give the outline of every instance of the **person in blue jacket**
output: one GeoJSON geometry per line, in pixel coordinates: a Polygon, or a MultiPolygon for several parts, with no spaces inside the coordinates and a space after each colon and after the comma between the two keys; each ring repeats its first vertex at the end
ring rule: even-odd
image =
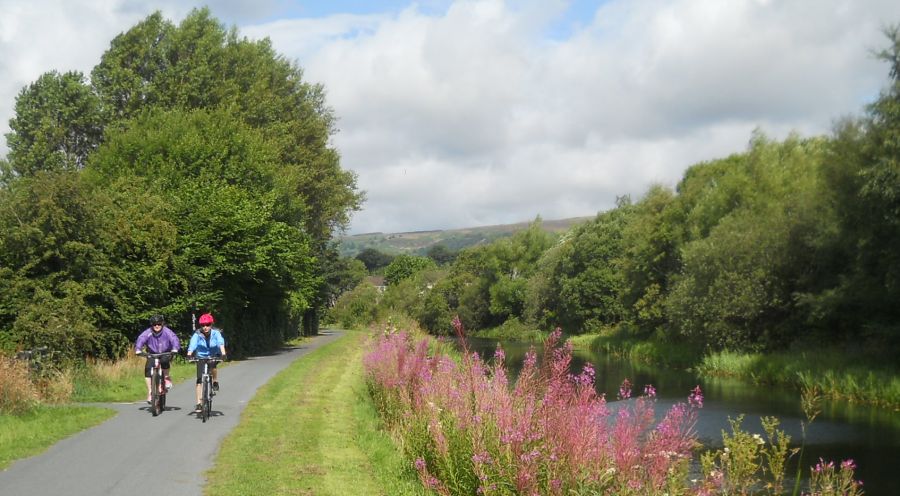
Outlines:
{"type": "MultiPolygon", "coordinates": [[[[187,352],[189,358],[196,354],[196,358],[220,357],[223,361],[226,356],[225,341],[220,330],[213,327],[214,319],[210,312],[200,316],[199,321],[200,328],[192,335],[187,352]]],[[[195,411],[201,411],[201,399],[202,395],[201,384],[201,379],[203,371],[203,363],[197,362],[196,391],[197,405],[195,411]]],[[[210,363],[209,365],[213,381],[213,391],[219,391],[219,384],[217,378],[217,363],[210,363]]]]}

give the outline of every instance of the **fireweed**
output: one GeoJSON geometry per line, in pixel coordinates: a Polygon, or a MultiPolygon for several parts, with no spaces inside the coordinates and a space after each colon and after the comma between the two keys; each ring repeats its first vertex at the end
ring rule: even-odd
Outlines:
{"type": "MultiPolygon", "coordinates": [[[[594,389],[595,373],[590,363],[578,374],[569,373],[572,351],[571,344],[560,344],[561,330],[555,330],[544,344],[545,358],[539,366],[534,349],[527,353],[522,371],[510,388],[502,350],[499,346],[490,364],[465,349],[461,359],[455,361],[445,354],[429,355],[427,341],[414,342],[405,332],[378,335],[365,359],[368,388],[387,424],[414,465],[423,483],[438,494],[530,495],[595,494],[688,494],[694,492],[688,485],[687,475],[692,453],[697,444],[693,428],[702,394],[698,389],[692,392],[692,403],[675,404],[657,424],[653,412],[655,389],[650,388],[614,412],[594,389]]],[[[623,383],[620,396],[631,395],[631,385],[623,383]]],[[[457,332],[462,335],[461,325],[456,320],[457,332]]]]}

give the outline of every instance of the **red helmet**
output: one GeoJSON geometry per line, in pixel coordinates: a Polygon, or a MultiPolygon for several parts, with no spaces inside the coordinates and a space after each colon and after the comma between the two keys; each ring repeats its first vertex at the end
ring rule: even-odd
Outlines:
{"type": "Polygon", "coordinates": [[[206,325],[210,325],[214,323],[214,319],[212,315],[208,313],[207,313],[200,316],[198,321],[201,326],[206,325]]]}

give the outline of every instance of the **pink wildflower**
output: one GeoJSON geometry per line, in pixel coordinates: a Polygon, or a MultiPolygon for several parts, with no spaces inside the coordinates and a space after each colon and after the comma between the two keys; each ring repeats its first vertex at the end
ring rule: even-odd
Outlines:
{"type": "Polygon", "coordinates": [[[704,399],[702,391],[698,384],[691,392],[688,399],[690,406],[698,408],[703,408],[703,399],[704,399]]]}
{"type": "Polygon", "coordinates": [[[629,399],[632,393],[632,386],[629,380],[625,378],[619,388],[618,399],[622,400],[629,399]]]}

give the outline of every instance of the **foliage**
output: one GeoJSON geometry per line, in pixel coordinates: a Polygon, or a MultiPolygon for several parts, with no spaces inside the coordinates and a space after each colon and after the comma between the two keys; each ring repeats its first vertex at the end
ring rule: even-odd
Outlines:
{"type": "MultiPolygon", "coordinates": [[[[328,243],[362,201],[353,173],[341,169],[337,152],[329,145],[335,120],[324,100],[324,88],[304,81],[301,69],[274,51],[269,40],[239,39],[236,30],[227,30],[206,9],[194,10],[177,26],[155,13],[115,38],[86,82],[83,74],[47,72],[19,94],[7,139],[10,149],[9,162],[0,162],[0,276],[0,348],[10,350],[41,343],[51,345],[71,357],[118,355],[152,313],[165,313],[173,323],[186,323],[191,310],[213,311],[228,333],[230,349],[239,354],[271,348],[301,330],[314,332],[319,309],[350,285],[335,267],[328,243]]],[[[190,328],[177,328],[185,338],[190,328]]]]}
{"type": "Polygon", "coordinates": [[[434,261],[429,258],[409,255],[404,255],[396,256],[385,269],[385,281],[388,286],[394,285],[410,277],[423,270],[436,267],[434,261]]]}
{"type": "Polygon", "coordinates": [[[686,208],[687,230],[691,236],[682,249],[683,270],[673,278],[673,286],[666,302],[667,315],[675,330],[683,336],[694,338],[718,348],[749,349],[756,347],[783,346],[804,318],[795,304],[794,294],[812,284],[807,278],[819,269],[815,255],[817,241],[833,222],[828,208],[819,201],[818,168],[824,148],[824,141],[790,139],[782,143],[770,143],[758,134],[748,153],[697,167],[694,173],[689,173],[681,187],[687,192],[679,200],[686,208]]]}
{"type": "Polygon", "coordinates": [[[900,257],[896,248],[900,240],[900,154],[900,25],[885,30],[889,46],[876,54],[890,65],[890,82],[877,100],[867,107],[867,114],[859,120],[844,120],[837,129],[827,158],[825,175],[840,223],[839,235],[834,241],[836,255],[843,265],[838,277],[820,292],[808,297],[809,303],[828,320],[830,326],[855,337],[874,338],[897,344],[900,337],[900,311],[895,303],[900,296],[900,257]]]}
{"type": "Polygon", "coordinates": [[[617,208],[598,215],[594,220],[578,225],[561,244],[558,252],[552,255],[554,263],[545,265],[543,290],[555,293],[539,299],[548,305],[544,315],[555,317],[556,322],[542,321],[543,326],[558,325],[581,332],[613,324],[623,319],[624,309],[621,304],[622,278],[617,261],[622,250],[621,242],[623,230],[628,220],[632,207],[628,199],[622,199],[617,208]]]}
{"type": "Polygon", "coordinates": [[[773,417],[762,417],[761,422],[766,437],[742,430],[743,414],[734,419],[728,418],[731,429],[731,434],[722,431],[723,449],[713,452],[704,453],[701,458],[702,472],[707,475],[704,484],[707,490],[722,494],[759,494],[762,489],[767,494],[783,495],[787,458],[797,451],[789,448],[791,437],[778,428],[780,421],[773,417]],[[768,480],[763,487],[762,481],[768,480]]]}
{"type": "Polygon", "coordinates": [[[76,72],[59,73],[52,71],[42,75],[33,83],[19,93],[15,105],[15,117],[10,120],[11,132],[6,134],[12,172],[19,176],[31,176],[40,171],[73,171],[82,168],[90,155],[99,145],[103,128],[100,101],[85,82],[83,74],[76,72]]]}
{"type": "Polygon", "coordinates": [[[655,426],[651,407],[653,396],[643,397],[615,411],[593,389],[593,370],[588,366],[578,376],[568,373],[571,347],[557,347],[558,330],[545,343],[545,356],[552,357],[538,367],[534,352],[530,353],[514,387],[508,385],[502,349],[498,349],[493,364],[483,363],[476,355],[466,353],[458,363],[443,355],[429,356],[427,341],[413,342],[404,332],[382,335],[365,359],[368,388],[386,423],[415,464],[424,485],[441,494],[654,494],[667,491],[678,494],[686,492],[688,460],[695,441],[691,430],[696,412],[685,404],[677,405],[655,426]]]}
{"type": "Polygon", "coordinates": [[[379,296],[378,289],[370,283],[363,282],[351,291],[342,294],[328,313],[328,320],[340,324],[342,328],[349,329],[363,328],[376,320],[379,296]]]}
{"type": "Polygon", "coordinates": [[[457,252],[452,251],[443,244],[439,243],[429,247],[426,253],[427,257],[435,261],[436,264],[441,265],[445,265],[451,263],[457,257],[457,252]]]}
{"type": "Polygon", "coordinates": [[[393,256],[381,252],[373,248],[366,248],[354,257],[363,263],[368,271],[372,273],[384,267],[386,267],[391,263],[394,258],[393,256]]]}
{"type": "Polygon", "coordinates": [[[617,262],[622,274],[620,298],[627,320],[646,332],[665,326],[666,320],[665,303],[670,291],[671,278],[681,270],[681,246],[683,242],[683,224],[674,192],[660,186],[652,186],[642,199],[634,206],[632,216],[622,230],[622,253],[617,262]]]}

